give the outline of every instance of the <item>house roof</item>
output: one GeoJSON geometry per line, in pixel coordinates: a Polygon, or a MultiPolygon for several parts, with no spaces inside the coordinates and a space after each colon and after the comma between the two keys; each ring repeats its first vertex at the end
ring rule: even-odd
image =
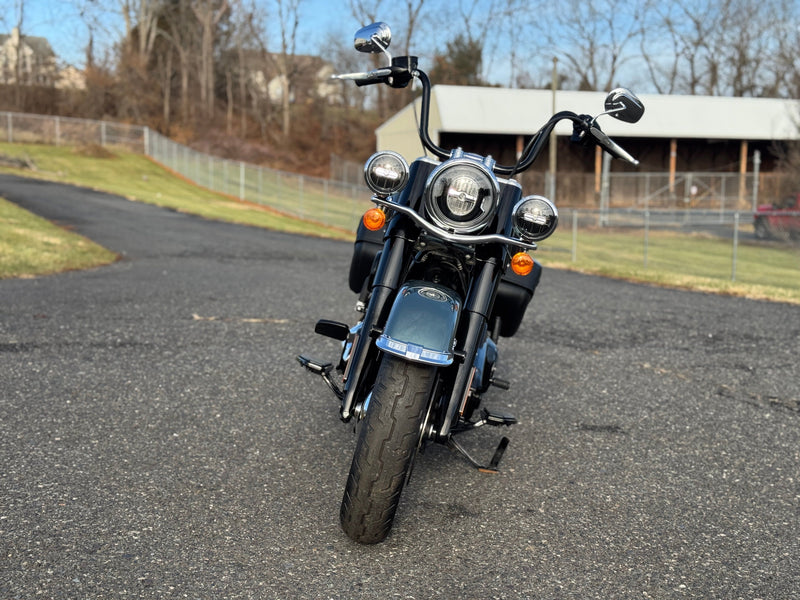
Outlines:
{"type": "MultiPolygon", "coordinates": [[[[646,111],[639,123],[631,125],[606,116],[599,123],[610,136],[626,137],[758,140],[800,140],[800,100],[698,96],[640,95],[646,111]]],[[[431,132],[454,132],[500,134],[531,134],[537,131],[552,113],[553,94],[548,90],[535,90],[437,85],[432,90],[431,132]]],[[[569,110],[582,114],[597,114],[602,112],[606,94],[601,92],[556,91],[556,111],[569,110]]],[[[393,120],[413,114],[410,105],[380,127],[379,131],[393,120]]],[[[562,122],[555,133],[567,136],[571,131],[570,123],[562,122]]]]}
{"type": "MultiPolygon", "coordinates": [[[[20,37],[20,41],[28,45],[33,51],[37,55],[43,58],[54,57],[56,56],[48,40],[44,37],[21,35],[20,37]]],[[[12,36],[8,34],[0,34],[0,46],[4,45],[12,36]]]]}
{"type": "MultiPolygon", "coordinates": [[[[271,53],[259,50],[245,50],[242,55],[245,67],[248,71],[262,71],[267,78],[271,78],[279,76],[278,62],[282,59],[282,55],[278,53],[271,53]]],[[[312,77],[324,69],[332,69],[331,64],[321,57],[314,55],[295,54],[287,57],[295,71],[302,76],[312,77]]]]}

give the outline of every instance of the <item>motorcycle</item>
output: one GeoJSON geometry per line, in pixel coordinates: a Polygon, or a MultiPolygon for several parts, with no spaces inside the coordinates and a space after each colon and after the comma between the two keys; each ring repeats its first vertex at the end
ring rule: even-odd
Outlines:
{"type": "MultiPolygon", "coordinates": [[[[349,274],[349,287],[358,297],[355,307],[360,317],[354,326],[323,319],[316,324],[315,332],[342,342],[337,365],[298,355],[300,365],[320,376],[338,399],[341,420],[357,424],[358,435],[340,509],[340,525],[350,538],[365,545],[382,541],[389,534],[400,499],[417,456],[430,443],[444,444],[482,472],[495,472],[510,440],[503,436],[489,461],[477,461],[455,437],[483,426],[509,426],[517,422],[513,416],[485,409],[481,401],[490,388],[509,389],[509,383],[496,375],[499,338],[515,335],[539,282],[542,268],[529,254],[558,227],[558,208],[542,195],[524,195],[514,176],[531,166],[541,152],[556,124],[564,120],[573,122],[572,141],[598,144],[612,156],[638,165],[636,160],[601,131],[596,118],[567,111],[554,114],[530,140],[515,165],[498,165],[491,157],[441,148],[431,140],[428,130],[432,84],[414,56],[392,57],[388,50],[392,33],[385,23],[374,23],[357,31],[354,44],[357,51],[384,55],[389,65],[367,72],[333,75],[361,86],[380,84],[403,89],[416,79],[421,85],[419,133],[422,144],[433,156],[418,158],[409,165],[398,152],[379,151],[367,160],[364,171],[375,207],[367,211],[358,227],[349,274]]],[[[606,97],[604,114],[632,124],[640,119],[645,109],[633,92],[619,87],[606,97]]]]}

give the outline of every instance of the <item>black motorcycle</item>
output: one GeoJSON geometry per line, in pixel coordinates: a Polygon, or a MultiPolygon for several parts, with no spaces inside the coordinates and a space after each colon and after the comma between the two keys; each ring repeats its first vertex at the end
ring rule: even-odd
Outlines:
{"type": "MultiPolygon", "coordinates": [[[[595,118],[566,111],[555,114],[529,141],[516,165],[500,166],[489,156],[480,156],[457,149],[448,151],[433,143],[428,132],[431,83],[414,56],[392,57],[387,51],[392,35],[385,22],[362,27],[355,36],[356,50],[384,54],[391,65],[368,72],[333,76],[359,85],[382,84],[403,89],[416,78],[422,87],[419,133],[423,146],[437,158],[421,157],[409,165],[399,154],[388,151],[376,152],[365,164],[365,177],[376,207],[367,211],[359,225],[349,275],[349,288],[359,296],[355,307],[361,318],[354,326],[320,319],[314,331],[343,342],[339,364],[318,362],[302,355],[297,358],[305,368],[321,376],[339,400],[341,420],[357,422],[358,436],[340,510],[341,525],[348,536],[359,543],[379,543],[389,534],[403,489],[410,476],[415,457],[429,443],[445,444],[481,471],[495,472],[509,441],[503,436],[492,458],[486,463],[474,459],[456,440],[457,435],[485,425],[508,426],[517,422],[513,416],[490,411],[480,405],[483,396],[492,386],[508,390],[509,384],[495,375],[498,338],[515,335],[541,276],[541,266],[527,253],[556,229],[559,214],[553,203],[539,195],[524,196],[514,175],[527,169],[541,153],[558,121],[572,121],[574,141],[598,144],[612,155],[636,165],[637,161],[602,132],[595,118]]],[[[625,88],[609,93],[603,113],[632,124],[645,112],[639,99],[625,88]]]]}

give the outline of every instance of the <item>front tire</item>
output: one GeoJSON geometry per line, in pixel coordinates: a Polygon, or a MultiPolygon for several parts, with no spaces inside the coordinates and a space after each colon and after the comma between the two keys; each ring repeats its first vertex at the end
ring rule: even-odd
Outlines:
{"type": "Polygon", "coordinates": [[[771,230],[768,224],[764,218],[758,218],[754,224],[754,231],[756,239],[764,240],[772,238],[771,230]]]}
{"type": "Polygon", "coordinates": [[[341,525],[346,534],[356,542],[370,544],[383,541],[391,529],[403,487],[414,459],[435,373],[435,367],[405,361],[387,354],[383,357],[366,415],[360,430],[340,510],[341,525]]]}

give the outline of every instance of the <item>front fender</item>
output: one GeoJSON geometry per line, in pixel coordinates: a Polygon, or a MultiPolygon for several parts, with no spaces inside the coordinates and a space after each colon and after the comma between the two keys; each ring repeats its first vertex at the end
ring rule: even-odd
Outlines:
{"type": "Polygon", "coordinates": [[[462,306],[461,298],[454,291],[439,285],[419,281],[407,282],[400,288],[393,304],[383,332],[376,341],[376,346],[385,352],[416,362],[441,366],[452,365],[455,334],[462,306]]]}

